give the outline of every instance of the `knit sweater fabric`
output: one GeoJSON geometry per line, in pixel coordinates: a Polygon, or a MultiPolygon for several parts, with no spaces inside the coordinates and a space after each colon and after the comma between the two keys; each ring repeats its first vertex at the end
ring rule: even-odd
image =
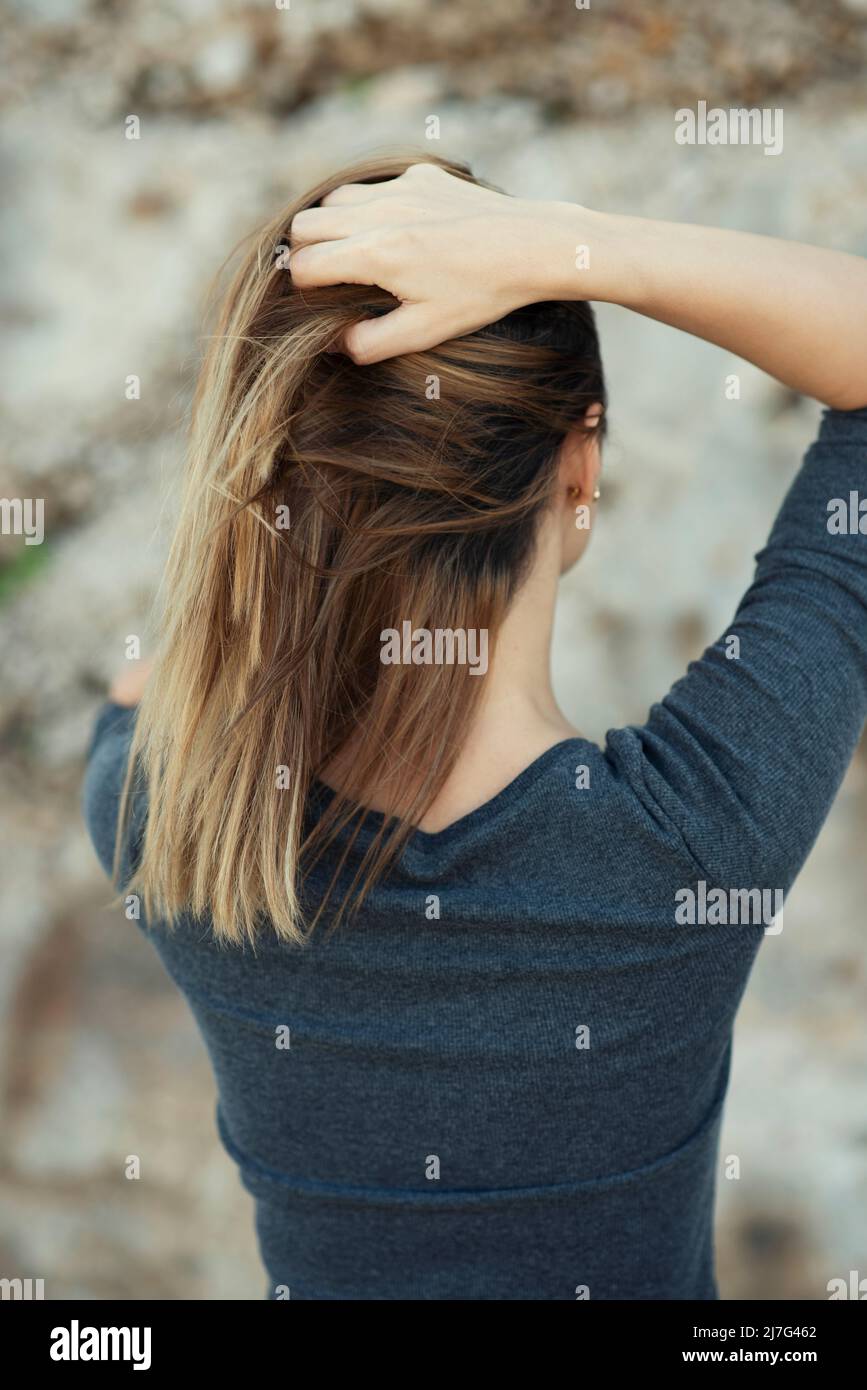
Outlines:
{"type": "MultiPolygon", "coordinates": [[[[720,1124],[729,1075],[734,1018],[758,949],[786,951],[783,902],[828,813],[867,717],[867,537],[858,529],[860,492],[867,494],[867,409],[825,412],[731,624],[639,725],[609,731],[603,746],[575,737],[548,750],[494,798],[438,833],[413,832],[399,860],[349,923],[298,948],[263,930],[255,948],[216,945],[207,920],[139,923],[189,1004],[214,1067],[219,1135],[254,1200],[268,1297],[335,1300],[714,1300],[713,1218],[720,1124]]],[[[136,711],[109,703],[99,712],[86,772],[83,809],[97,853],[108,871],[136,711]]],[[[304,899],[314,906],[345,845],[341,839],[307,881],[304,899]]],[[[349,855],[343,880],[351,877],[381,820],[371,813],[349,855]]],[[[127,864],[137,852],[147,805],[136,804],[126,849],[127,864]]],[[[317,782],[307,810],[312,823],[333,794],[317,782]]]]}

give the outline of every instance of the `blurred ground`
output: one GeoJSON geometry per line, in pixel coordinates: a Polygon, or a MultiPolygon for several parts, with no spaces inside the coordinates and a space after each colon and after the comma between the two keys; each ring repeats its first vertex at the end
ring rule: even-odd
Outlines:
{"type": "MultiPolygon", "coordinates": [[[[170,0],[132,7],[106,0],[15,0],[9,8],[7,72],[0,83],[7,210],[0,236],[4,272],[1,495],[46,498],[46,543],[38,548],[0,537],[0,741],[4,794],[0,820],[0,1025],[3,1029],[0,1275],[45,1278],[47,1297],[260,1298],[263,1290],[246,1199],[213,1134],[213,1092],[205,1060],[184,1007],[129,923],[113,911],[76,811],[82,758],[96,703],[130,633],[144,634],[163,547],[165,487],[177,475],[204,288],[228,249],[257,219],[325,170],[371,150],[409,146],[468,159],[477,171],[519,195],[569,198],[608,209],[721,224],[867,251],[867,107],[859,80],[867,50],[867,0],[813,4],[600,4],[581,12],[564,3],[292,0],[291,5],[170,0]],[[674,110],[698,101],[783,108],[784,153],[772,158],[753,147],[685,148],[673,142],[674,110]],[[142,1158],[141,1181],[123,1177],[129,1154],[142,1158]],[[141,400],[124,398],[128,375],[141,377],[141,400]],[[140,117],[141,139],[123,138],[128,115],[140,117]],[[425,140],[428,116],[439,116],[441,140],[425,140]]],[[[557,685],[568,714],[589,737],[637,718],[727,622],[819,412],[712,349],[607,307],[599,314],[611,389],[612,436],[605,463],[604,512],[591,556],[564,588],[557,637],[557,685]],[[740,372],[741,399],[725,399],[725,377],[740,372]]],[[[741,1179],[720,1182],[720,1279],[726,1298],[824,1297],[828,1279],[867,1269],[867,1051],[864,923],[867,762],[861,752],[787,908],[783,935],[767,939],[741,1014],[723,1152],[740,1156],[741,1179]]]]}

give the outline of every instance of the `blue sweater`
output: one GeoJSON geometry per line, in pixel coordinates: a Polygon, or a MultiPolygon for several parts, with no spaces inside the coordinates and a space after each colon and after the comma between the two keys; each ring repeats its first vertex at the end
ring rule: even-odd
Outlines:
{"type": "MultiPolygon", "coordinates": [[[[256,950],[216,946],[206,921],[142,925],[190,1005],[212,1060],[219,1134],[256,1203],[256,1223],[271,1298],[390,1300],[714,1299],[713,1210],[720,1122],[729,1073],[733,1022],[757,949],[787,950],[780,904],[810,851],[853,753],[867,710],[867,538],[857,531],[859,491],[867,492],[867,411],[829,412],[787,496],[732,624],[638,726],[609,731],[603,748],[577,737],[551,748],[494,798],[439,833],[414,832],[399,863],[350,924],[297,949],[264,932],[256,950]]],[[[134,713],[109,703],[99,715],[85,780],[84,811],[97,852],[108,869],[134,713]]],[[[349,858],[350,875],[380,820],[373,815],[349,858]]],[[[318,816],[331,793],[317,784],[307,814],[318,816]]]]}

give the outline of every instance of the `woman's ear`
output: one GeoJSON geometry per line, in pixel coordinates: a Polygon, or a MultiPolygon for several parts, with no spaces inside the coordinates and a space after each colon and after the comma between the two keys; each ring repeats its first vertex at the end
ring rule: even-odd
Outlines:
{"type": "Polygon", "coordinates": [[[574,429],[566,435],[561,446],[558,474],[560,487],[571,506],[578,500],[590,501],[596,491],[601,467],[601,458],[598,435],[587,434],[585,430],[597,430],[603,414],[603,405],[595,403],[587,408],[584,417],[584,430],[574,429]]]}

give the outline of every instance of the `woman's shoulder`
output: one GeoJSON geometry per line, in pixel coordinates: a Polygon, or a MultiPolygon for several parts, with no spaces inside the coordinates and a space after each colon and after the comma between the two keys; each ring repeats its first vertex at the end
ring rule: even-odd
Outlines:
{"type": "Polygon", "coordinates": [[[111,876],[113,865],[119,812],[136,720],[137,706],[124,706],[108,699],[97,713],[88,753],[82,795],[82,810],[90,837],[104,871],[111,876]]]}

